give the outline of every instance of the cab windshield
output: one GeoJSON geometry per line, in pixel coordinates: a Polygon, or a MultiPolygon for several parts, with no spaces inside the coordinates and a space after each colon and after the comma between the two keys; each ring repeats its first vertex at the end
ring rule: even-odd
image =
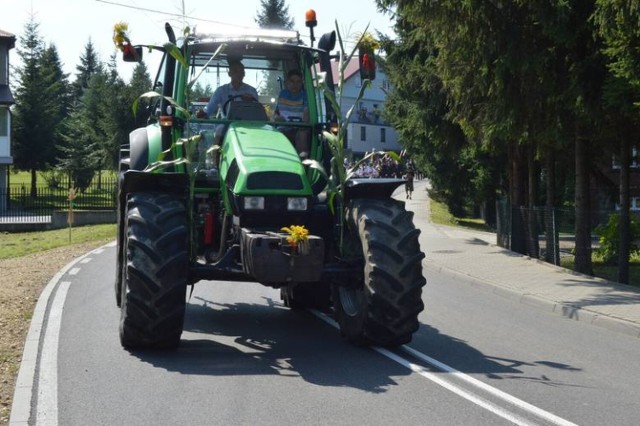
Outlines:
{"type": "MultiPolygon", "coordinates": [[[[302,56],[298,50],[270,44],[259,45],[243,43],[238,44],[228,43],[223,52],[212,58],[219,45],[217,42],[199,45],[193,45],[191,54],[188,81],[196,80],[191,89],[190,98],[190,109],[193,114],[204,108],[217,88],[230,82],[229,67],[229,62],[240,61],[246,70],[243,82],[255,88],[259,96],[259,101],[264,107],[269,119],[272,119],[278,97],[285,84],[286,75],[291,70],[298,70],[309,75],[314,69],[304,64],[302,56]]],[[[307,97],[307,102],[313,102],[313,98],[307,97]]],[[[302,89],[308,90],[305,84],[302,89]]]]}

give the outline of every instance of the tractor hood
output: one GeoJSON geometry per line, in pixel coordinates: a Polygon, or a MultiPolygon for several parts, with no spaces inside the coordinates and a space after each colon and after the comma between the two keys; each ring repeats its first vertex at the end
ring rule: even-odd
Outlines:
{"type": "Polygon", "coordinates": [[[308,197],[312,195],[312,190],[306,175],[304,167],[291,141],[273,126],[269,125],[237,122],[230,124],[224,138],[220,168],[227,189],[235,194],[250,195],[254,194],[291,195],[308,197]]]}

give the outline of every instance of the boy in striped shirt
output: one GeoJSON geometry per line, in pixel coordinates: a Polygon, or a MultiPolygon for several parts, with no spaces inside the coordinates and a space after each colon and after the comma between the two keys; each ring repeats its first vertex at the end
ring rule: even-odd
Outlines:
{"type": "MultiPolygon", "coordinates": [[[[302,73],[298,70],[289,70],[285,83],[285,88],[280,92],[275,110],[274,120],[278,121],[299,122],[309,122],[309,117],[306,94],[302,88],[303,82],[302,73]]],[[[297,151],[302,158],[308,157],[310,147],[309,134],[308,129],[293,127],[286,127],[281,129],[289,139],[293,141],[297,151]]]]}

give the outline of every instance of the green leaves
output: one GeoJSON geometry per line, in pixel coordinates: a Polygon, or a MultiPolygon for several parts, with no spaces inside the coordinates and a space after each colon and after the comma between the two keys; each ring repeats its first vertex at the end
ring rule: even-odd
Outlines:
{"type": "Polygon", "coordinates": [[[177,110],[182,112],[186,117],[190,117],[189,111],[185,108],[179,105],[173,98],[168,96],[164,96],[160,93],[155,91],[149,91],[139,96],[133,103],[132,108],[135,117],[140,99],[151,99],[161,97],[170,103],[177,110]]]}

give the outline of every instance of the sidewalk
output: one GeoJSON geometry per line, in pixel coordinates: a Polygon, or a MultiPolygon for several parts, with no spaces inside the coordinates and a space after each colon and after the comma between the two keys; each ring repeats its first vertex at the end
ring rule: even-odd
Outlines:
{"type": "MultiPolygon", "coordinates": [[[[415,189],[411,200],[406,200],[407,209],[415,213],[414,222],[421,230],[420,245],[426,256],[424,263],[427,272],[442,272],[454,275],[459,279],[498,295],[572,319],[582,321],[640,338],[640,289],[584,275],[507,250],[497,246],[495,234],[470,231],[452,227],[430,224],[429,219],[427,181],[415,181],[415,189]]],[[[397,199],[404,199],[404,189],[396,193],[397,199]]]]}

